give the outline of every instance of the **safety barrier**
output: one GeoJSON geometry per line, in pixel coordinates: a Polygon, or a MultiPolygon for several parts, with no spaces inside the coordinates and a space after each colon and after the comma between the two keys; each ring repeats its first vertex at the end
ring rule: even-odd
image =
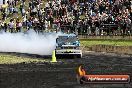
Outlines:
{"type": "Polygon", "coordinates": [[[82,35],[78,35],[79,39],[104,39],[105,41],[105,39],[118,40],[132,40],[132,36],[96,36],[82,35]]]}
{"type": "Polygon", "coordinates": [[[85,46],[84,50],[86,51],[90,51],[101,52],[113,53],[124,54],[132,54],[132,46],[120,46],[106,45],[96,45],[92,46],[85,46]]]}

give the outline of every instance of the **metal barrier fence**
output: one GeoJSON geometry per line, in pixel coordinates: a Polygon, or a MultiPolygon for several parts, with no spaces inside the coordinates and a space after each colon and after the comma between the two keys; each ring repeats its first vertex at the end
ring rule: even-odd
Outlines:
{"type": "Polygon", "coordinates": [[[62,32],[71,33],[76,33],[77,35],[86,36],[131,36],[132,34],[132,24],[128,27],[124,28],[116,24],[102,24],[98,27],[92,27],[88,25],[73,25],[75,26],[71,25],[64,25],[60,27],[60,28],[62,32]]]}

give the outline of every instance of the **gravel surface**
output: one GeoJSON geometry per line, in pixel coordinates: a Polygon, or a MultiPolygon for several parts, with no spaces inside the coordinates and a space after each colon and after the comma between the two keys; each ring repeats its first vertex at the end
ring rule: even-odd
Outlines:
{"type": "Polygon", "coordinates": [[[85,67],[87,75],[88,74],[129,74],[132,80],[132,59],[130,55],[122,55],[112,54],[89,52],[85,52],[82,59],[58,59],[58,62],[53,64],[53,63],[48,62],[35,64],[34,63],[28,64],[23,63],[19,64],[9,65],[0,65],[0,88],[132,88],[132,82],[131,82],[127,84],[84,84],[82,85],[77,83],[76,79],[76,75],[77,69],[80,65],[83,65],[85,67]]]}

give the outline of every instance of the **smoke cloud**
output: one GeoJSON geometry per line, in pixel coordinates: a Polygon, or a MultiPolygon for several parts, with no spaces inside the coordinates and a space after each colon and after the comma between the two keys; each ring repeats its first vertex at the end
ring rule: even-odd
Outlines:
{"type": "Polygon", "coordinates": [[[32,30],[28,31],[25,35],[25,33],[6,33],[4,32],[0,33],[0,52],[13,52],[26,53],[31,54],[46,55],[51,55],[53,50],[55,49],[56,44],[56,40],[57,36],[61,33],[51,33],[37,34],[32,30]]]}

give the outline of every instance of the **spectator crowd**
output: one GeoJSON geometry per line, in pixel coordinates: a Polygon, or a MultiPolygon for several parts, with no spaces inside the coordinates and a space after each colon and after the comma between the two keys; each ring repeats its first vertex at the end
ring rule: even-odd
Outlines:
{"type": "Polygon", "coordinates": [[[5,31],[14,32],[20,32],[24,30],[26,31],[30,29],[34,29],[36,32],[53,31],[60,31],[64,32],[81,34],[92,35],[131,35],[132,33],[132,0],[44,0],[46,1],[40,0],[27,0],[27,3],[26,0],[9,0],[7,1],[8,7],[6,8],[1,8],[2,18],[0,24],[1,22],[1,29],[5,31]],[[9,16],[11,18],[9,22],[4,21],[9,19],[9,16]],[[21,17],[19,15],[17,14],[21,14],[21,17]],[[17,17],[15,16],[19,16],[20,17],[17,17]],[[17,4],[19,3],[20,5],[17,4]]]}

